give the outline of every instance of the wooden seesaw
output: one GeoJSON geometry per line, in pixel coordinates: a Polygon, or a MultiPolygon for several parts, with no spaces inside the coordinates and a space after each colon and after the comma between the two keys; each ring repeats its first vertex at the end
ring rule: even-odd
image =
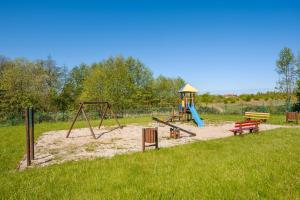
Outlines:
{"type": "Polygon", "coordinates": [[[193,136],[196,136],[196,134],[194,133],[179,127],[174,125],[170,123],[159,119],[155,117],[152,117],[152,120],[157,121],[159,123],[160,123],[164,124],[173,128],[184,132],[189,134],[193,136]]]}

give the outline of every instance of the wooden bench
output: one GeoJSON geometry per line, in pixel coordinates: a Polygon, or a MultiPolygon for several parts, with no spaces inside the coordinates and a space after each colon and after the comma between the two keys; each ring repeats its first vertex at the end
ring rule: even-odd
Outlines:
{"type": "Polygon", "coordinates": [[[235,127],[232,129],[229,130],[235,134],[233,135],[237,135],[238,132],[240,136],[245,130],[249,130],[250,133],[254,132],[258,132],[259,131],[259,127],[260,121],[256,120],[250,120],[242,122],[237,122],[235,123],[235,127]]]}
{"type": "Polygon", "coordinates": [[[254,119],[255,120],[259,120],[264,122],[270,118],[270,113],[266,113],[254,112],[245,112],[245,116],[246,120],[250,120],[254,119]]]}

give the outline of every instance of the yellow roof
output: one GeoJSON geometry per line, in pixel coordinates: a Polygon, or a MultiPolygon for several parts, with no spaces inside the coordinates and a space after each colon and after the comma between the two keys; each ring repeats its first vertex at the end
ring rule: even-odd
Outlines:
{"type": "Polygon", "coordinates": [[[178,92],[180,93],[189,92],[194,93],[198,92],[198,90],[189,84],[187,84],[181,88],[178,92]]]}

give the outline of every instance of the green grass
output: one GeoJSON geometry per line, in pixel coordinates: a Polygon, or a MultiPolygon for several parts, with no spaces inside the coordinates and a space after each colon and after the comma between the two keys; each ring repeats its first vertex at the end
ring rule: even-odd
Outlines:
{"type": "MultiPolygon", "coordinates": [[[[300,129],[278,129],[251,135],[201,142],[153,151],[116,156],[111,159],[84,160],[76,162],[68,162],[64,164],[26,170],[22,172],[15,171],[16,165],[24,153],[24,126],[0,127],[0,134],[2,138],[0,142],[0,199],[134,199],[168,199],[172,198],[179,199],[256,199],[260,198],[273,199],[300,199],[300,129]]],[[[69,128],[69,123],[63,122],[59,123],[45,123],[36,125],[36,137],[44,131],[65,129],[69,128]]],[[[230,121],[237,121],[239,116],[202,115],[204,119],[211,122],[230,121]]],[[[131,118],[121,120],[121,124],[134,123],[146,123],[150,121],[151,117],[131,118]]],[[[279,116],[274,119],[270,119],[271,123],[278,123],[283,117],[279,116]]],[[[104,125],[114,125],[114,120],[106,120],[104,125]]],[[[85,122],[79,122],[75,127],[86,127],[85,122]]],[[[92,125],[97,125],[97,121],[93,121],[92,125]]]]}
{"type": "MultiPolygon", "coordinates": [[[[17,125],[19,126],[0,127],[0,135],[2,139],[0,141],[0,172],[12,170],[16,169],[18,163],[22,157],[25,151],[25,129],[24,125],[17,125]]],[[[70,122],[58,122],[54,123],[47,123],[35,124],[35,139],[43,133],[48,131],[61,130],[67,130],[70,126],[70,122]]],[[[141,117],[137,118],[126,118],[118,120],[122,124],[132,124],[130,123],[146,124],[151,121],[151,117],[141,117]]],[[[103,125],[108,126],[113,126],[117,124],[114,119],[110,119],[108,120],[104,120],[103,125]]],[[[74,128],[78,128],[87,127],[86,121],[79,121],[75,123],[74,128]]],[[[91,121],[92,126],[98,126],[99,120],[91,121]]]]}

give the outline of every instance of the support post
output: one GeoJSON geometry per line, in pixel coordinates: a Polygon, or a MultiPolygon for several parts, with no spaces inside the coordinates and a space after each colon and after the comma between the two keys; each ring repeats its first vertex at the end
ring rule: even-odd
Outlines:
{"type": "Polygon", "coordinates": [[[33,160],[34,160],[34,111],[32,107],[30,108],[29,109],[29,126],[30,142],[30,159],[33,160]]]}
{"type": "Polygon", "coordinates": [[[83,114],[83,115],[86,120],[90,130],[94,139],[96,139],[95,133],[94,132],[88,119],[83,108],[83,106],[81,110],[83,114]]]}
{"type": "Polygon", "coordinates": [[[158,127],[155,127],[155,148],[158,149],[158,127]]]}
{"type": "Polygon", "coordinates": [[[104,112],[102,113],[101,120],[98,127],[100,130],[100,126],[101,127],[105,116],[109,107],[107,103],[106,106],[106,107],[104,112]]]}
{"type": "Polygon", "coordinates": [[[75,123],[79,115],[79,113],[80,113],[83,106],[82,102],[81,104],[80,102],[80,106],[74,119],[68,132],[66,136],[66,138],[68,138],[75,123]]]}
{"type": "Polygon", "coordinates": [[[146,129],[144,127],[142,130],[142,150],[144,153],[145,149],[145,133],[146,129]]]}
{"type": "Polygon", "coordinates": [[[101,119],[99,126],[99,128],[100,128],[103,122],[103,121],[108,109],[110,109],[111,113],[115,119],[120,129],[122,128],[122,127],[117,119],[117,118],[113,111],[112,110],[110,105],[109,102],[103,102],[101,101],[97,102],[82,102],[81,101],[80,106],[74,119],[72,122],[71,126],[67,133],[66,138],[68,138],[78,117],[81,111],[85,119],[86,120],[93,137],[95,138],[93,139],[97,139],[91,125],[89,120],[84,110],[84,105],[103,105],[103,104],[107,105],[105,112],[102,114],[101,119]]]}
{"type": "Polygon", "coordinates": [[[121,130],[122,128],[117,118],[117,117],[111,108],[111,106],[112,105],[108,104],[111,114],[114,118],[118,125],[121,130]]]}
{"type": "Polygon", "coordinates": [[[26,154],[27,162],[27,166],[30,166],[31,165],[30,152],[30,130],[29,115],[29,108],[26,108],[25,113],[25,119],[26,135],[26,154]]]}

